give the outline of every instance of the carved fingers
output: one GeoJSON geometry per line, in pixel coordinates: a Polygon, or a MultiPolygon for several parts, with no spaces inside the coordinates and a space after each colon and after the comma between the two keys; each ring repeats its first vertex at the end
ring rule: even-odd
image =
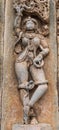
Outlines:
{"type": "Polygon", "coordinates": [[[23,89],[29,90],[33,89],[35,85],[33,81],[34,80],[29,80],[31,81],[21,84],[20,84],[18,88],[23,89]]]}
{"type": "Polygon", "coordinates": [[[44,64],[43,57],[40,53],[33,61],[33,64],[38,68],[44,67],[43,66],[44,64]]]}

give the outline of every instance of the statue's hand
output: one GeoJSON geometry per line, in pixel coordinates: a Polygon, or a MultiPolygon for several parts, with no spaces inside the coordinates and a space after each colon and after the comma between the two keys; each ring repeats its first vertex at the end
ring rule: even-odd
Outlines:
{"type": "Polygon", "coordinates": [[[41,68],[44,64],[43,57],[40,53],[33,61],[33,63],[37,68],[41,68]]]}
{"type": "Polygon", "coordinates": [[[34,88],[35,85],[33,81],[31,80],[30,80],[26,87],[26,89],[30,90],[34,88]]]}
{"type": "Polygon", "coordinates": [[[15,45],[19,42],[22,36],[23,32],[22,31],[19,33],[19,37],[16,42],[15,45]]]}

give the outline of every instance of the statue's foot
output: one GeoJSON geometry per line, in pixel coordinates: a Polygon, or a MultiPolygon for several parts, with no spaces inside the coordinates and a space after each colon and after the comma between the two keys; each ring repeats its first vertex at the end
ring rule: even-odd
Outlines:
{"type": "Polygon", "coordinates": [[[33,108],[30,108],[29,115],[30,118],[35,117],[36,117],[36,113],[35,115],[33,108]]]}
{"type": "Polygon", "coordinates": [[[31,125],[39,124],[38,123],[38,122],[36,118],[34,116],[33,119],[31,121],[31,125]]]}
{"type": "Polygon", "coordinates": [[[33,109],[34,108],[30,108],[29,116],[30,124],[38,124],[38,122],[36,118],[36,115],[33,109]]]}

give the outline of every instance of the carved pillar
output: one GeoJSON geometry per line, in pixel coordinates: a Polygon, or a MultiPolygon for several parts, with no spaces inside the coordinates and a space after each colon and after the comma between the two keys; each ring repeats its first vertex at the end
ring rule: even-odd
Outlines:
{"type": "Polygon", "coordinates": [[[56,130],[56,124],[57,116],[56,118],[57,112],[57,62],[57,52],[56,31],[56,13],[55,2],[54,0],[46,1],[42,0],[42,1],[38,0],[32,1],[34,0],[28,1],[20,0],[20,2],[10,0],[6,0],[5,20],[5,24],[4,45],[4,61],[3,84],[2,105],[2,130],[21,130],[20,126],[21,127],[23,124],[23,129],[36,129],[41,130],[41,128],[43,129],[56,130]],[[29,70],[30,74],[28,75],[29,70]],[[33,127],[30,125],[33,124],[33,127]],[[22,125],[18,125],[18,124],[22,124],[22,125]]]}

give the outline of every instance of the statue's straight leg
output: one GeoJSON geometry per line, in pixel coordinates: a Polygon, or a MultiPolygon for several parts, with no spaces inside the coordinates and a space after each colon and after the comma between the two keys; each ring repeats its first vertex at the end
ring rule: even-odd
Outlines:
{"type": "Polygon", "coordinates": [[[24,117],[23,118],[25,124],[29,123],[28,122],[28,118],[29,108],[28,104],[29,102],[29,92],[30,91],[26,90],[26,85],[28,82],[28,72],[27,63],[25,62],[20,62],[22,63],[16,62],[15,65],[15,69],[18,81],[19,86],[18,87],[18,88],[20,92],[20,96],[23,106],[24,117]],[[23,87],[25,88],[21,88],[21,86],[23,87]]]}

